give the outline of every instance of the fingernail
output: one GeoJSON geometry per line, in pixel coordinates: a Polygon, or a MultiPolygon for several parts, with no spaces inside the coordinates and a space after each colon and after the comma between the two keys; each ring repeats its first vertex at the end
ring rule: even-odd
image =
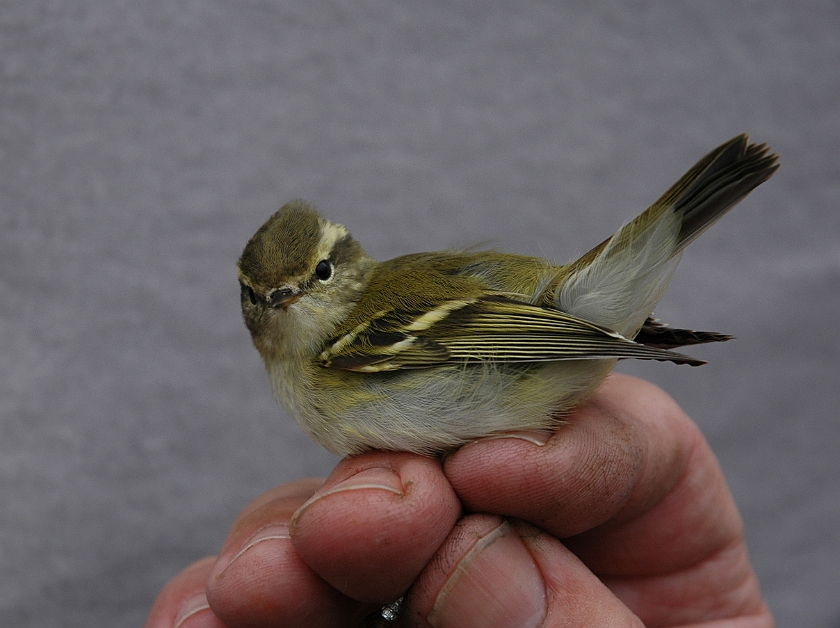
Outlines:
{"type": "Polygon", "coordinates": [[[201,592],[183,603],[178,613],[174,628],[179,628],[190,618],[200,612],[210,609],[205,592],[201,592]]]}
{"type": "Polygon", "coordinates": [[[318,501],[330,495],[349,491],[374,489],[383,490],[403,497],[404,491],[401,478],[390,468],[382,467],[372,467],[364,470],[342,481],[321,493],[317,493],[300,507],[293,516],[291,522],[292,527],[305,510],[318,501]]]}
{"type": "Polygon", "coordinates": [[[522,430],[524,431],[508,432],[488,436],[480,440],[507,439],[514,439],[523,440],[541,447],[545,446],[553,434],[551,430],[522,430]]]}
{"type": "Polygon", "coordinates": [[[216,574],[211,576],[216,582],[222,578],[227,569],[238,559],[255,546],[266,541],[287,540],[291,539],[288,525],[270,525],[264,527],[259,530],[245,543],[241,549],[234,554],[225,565],[223,557],[217,564],[212,571],[216,574]]]}
{"type": "Polygon", "coordinates": [[[436,628],[447,626],[472,627],[535,627],[541,625],[546,616],[547,606],[545,589],[541,575],[528,550],[506,521],[479,540],[462,559],[439,593],[428,619],[429,623],[436,628]]]}

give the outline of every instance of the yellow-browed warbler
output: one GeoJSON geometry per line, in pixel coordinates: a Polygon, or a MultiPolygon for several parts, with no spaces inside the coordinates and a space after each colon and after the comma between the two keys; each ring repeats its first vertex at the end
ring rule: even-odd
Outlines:
{"type": "Polygon", "coordinates": [[[560,266],[539,258],[489,251],[451,251],[411,254],[380,263],[369,257],[343,226],[329,222],[303,201],[291,201],[267,220],[247,244],[238,263],[242,311],[254,343],[264,361],[275,395],[315,441],[334,453],[347,454],[375,448],[430,453],[452,448],[476,438],[505,431],[549,428],[561,422],[564,413],[583,401],[604,379],[618,358],[641,358],[695,365],[703,363],[671,349],[685,345],[729,339],[721,334],[672,329],[650,318],[686,246],[778,169],[777,156],[741,134],[705,156],[647,210],[576,261],[560,266]]]}

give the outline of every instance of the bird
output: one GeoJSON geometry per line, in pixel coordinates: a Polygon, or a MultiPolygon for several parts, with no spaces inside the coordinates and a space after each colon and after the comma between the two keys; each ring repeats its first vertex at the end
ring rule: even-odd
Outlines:
{"type": "Polygon", "coordinates": [[[490,250],[459,249],[404,255],[381,263],[368,255],[345,227],[323,217],[307,201],[292,200],[271,216],[248,241],[237,264],[243,319],[266,368],[274,395],[316,443],[341,456],[376,449],[436,455],[480,438],[512,431],[554,429],[596,390],[619,359],[649,359],[697,366],[705,362],[673,350],[688,345],[729,340],[731,335],[672,328],[652,317],[685,248],[779,168],[778,156],[765,144],[751,143],[747,134],[740,134],[707,154],[645,211],[575,261],[559,265],[542,258],[490,250]]]}

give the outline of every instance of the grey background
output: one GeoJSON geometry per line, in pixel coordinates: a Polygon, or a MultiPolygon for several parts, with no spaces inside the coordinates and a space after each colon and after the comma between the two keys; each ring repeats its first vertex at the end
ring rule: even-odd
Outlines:
{"type": "Polygon", "coordinates": [[[658,363],[621,366],[666,388],[699,423],[719,456],[743,515],[753,561],[780,626],[840,626],[840,428],[837,424],[840,286],[840,8],[836,2],[583,3],[479,3],[198,1],[14,0],[0,4],[0,292],[0,626],[140,626],[158,589],[188,562],[216,551],[238,509],[270,486],[305,475],[326,474],[337,460],[312,445],[274,403],[260,362],[240,319],[234,263],[251,233],[286,200],[304,196],[347,227],[377,257],[489,240],[503,249],[565,261],[590,248],[652,201],[705,152],[743,130],[773,145],[784,163],[777,175],[690,248],[657,314],[671,323],[733,333],[738,341],[692,352],[712,362],[699,370],[658,363]]]}

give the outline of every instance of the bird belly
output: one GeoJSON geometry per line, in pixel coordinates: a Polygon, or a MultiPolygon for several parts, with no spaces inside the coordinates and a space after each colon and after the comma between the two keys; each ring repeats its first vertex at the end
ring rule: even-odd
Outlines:
{"type": "Polygon", "coordinates": [[[268,368],[275,394],[313,440],[336,454],[352,454],[371,449],[395,450],[429,454],[455,448],[477,438],[509,431],[551,428],[562,422],[562,415],[585,400],[605,378],[615,360],[571,360],[520,364],[479,362],[446,365],[433,368],[374,373],[359,373],[314,367],[305,372],[282,368],[268,368]]]}

